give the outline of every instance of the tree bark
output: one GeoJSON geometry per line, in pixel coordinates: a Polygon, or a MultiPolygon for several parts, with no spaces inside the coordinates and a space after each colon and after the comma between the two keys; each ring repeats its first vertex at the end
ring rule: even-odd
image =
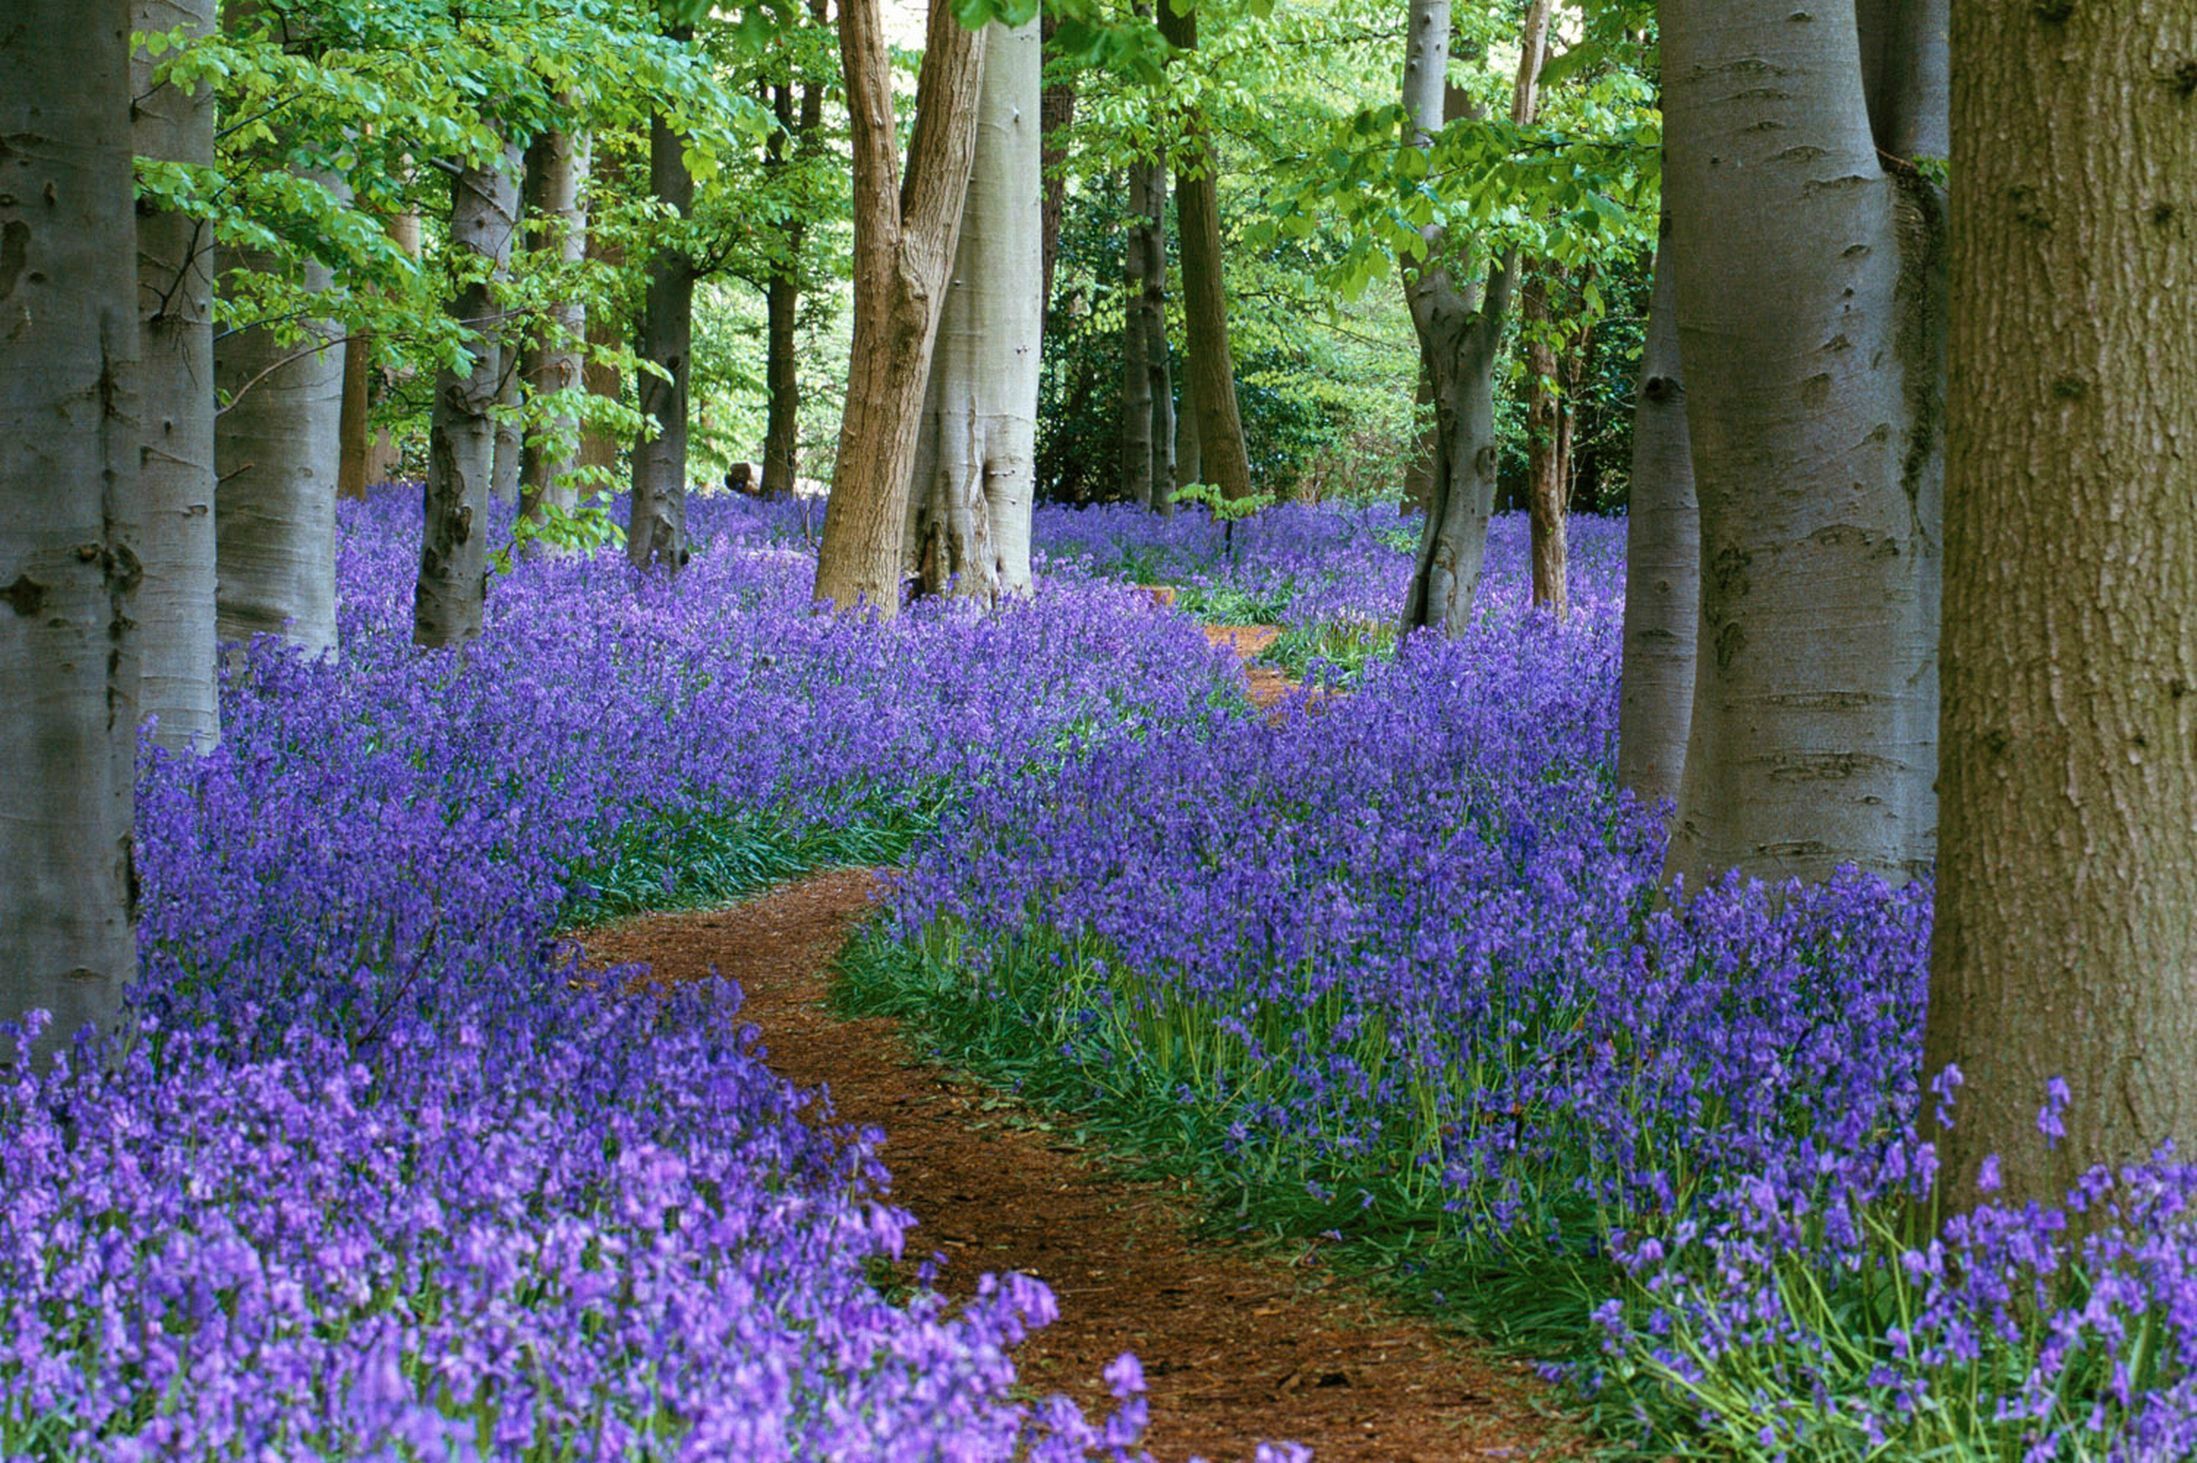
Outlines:
{"type": "MultiPolygon", "coordinates": [[[[210,227],[185,215],[140,205],[137,221],[137,295],[140,311],[142,453],[140,476],[143,527],[138,548],[143,575],[139,590],[140,715],[154,719],[154,740],[170,750],[210,750],[221,738],[216,692],[213,337],[211,324],[213,245],[210,227]]],[[[152,57],[132,54],[133,146],[141,156],[210,167],[214,153],[214,98],[209,85],[190,93],[154,81],[152,57]]],[[[216,24],[212,0],[135,0],[131,24],[137,31],[210,33],[216,24]]]]}
{"type": "Polygon", "coordinates": [[[1952,1129],[1937,1133],[1953,1203],[1972,1203],[1981,1158],[1997,1153],[2009,1201],[2058,1201],[2088,1166],[2137,1160],[2172,1138],[2184,1163],[2197,1146],[2197,709],[2197,375],[2197,198],[2197,71],[2161,71],[2161,58],[2197,58],[2197,11],[2179,0],[2143,0],[2108,8],[2000,7],[1962,0],[1953,13],[1950,329],[1940,851],[1925,1066],[1962,1069],[1952,1129]],[[2048,1080],[2070,1087],[2065,1139],[2048,1151],[2036,1128],[2048,1080]]]}
{"type": "MultiPolygon", "coordinates": [[[[1485,555],[1487,527],[1494,505],[1498,456],[1494,430],[1493,385],[1504,322],[1517,275],[1515,258],[1487,262],[1484,282],[1458,284],[1454,271],[1465,262],[1438,228],[1429,231],[1425,261],[1405,271],[1405,286],[1435,409],[1434,450],[1429,472],[1431,495],[1402,615],[1404,631],[1431,626],[1452,637],[1467,627],[1485,555]]],[[[1447,85],[1451,6],[1448,0],[1411,0],[1402,98],[1419,146],[1427,147],[1453,107],[1464,103],[1447,85]]],[[[1514,89],[1514,117],[1530,122],[1548,24],[1548,0],[1533,0],[1526,16],[1519,74],[1514,89]]]]}
{"type": "Polygon", "coordinates": [[[434,648],[473,639],[482,629],[486,588],[486,540],[494,444],[492,411],[501,389],[504,341],[494,286],[508,271],[518,214],[517,175],[521,161],[516,143],[506,143],[499,165],[465,168],[454,180],[450,233],[453,248],[477,255],[483,277],[465,286],[450,304],[451,315],[473,336],[471,368],[462,375],[446,366],[438,370],[432,412],[422,551],[415,597],[415,642],[434,648]]]}
{"type": "MultiPolygon", "coordinates": [[[[782,260],[771,276],[766,291],[766,386],[768,401],[763,466],[763,490],[766,496],[792,496],[796,491],[799,462],[800,379],[797,337],[801,288],[801,259],[806,240],[806,220],[795,210],[783,225],[782,260]]],[[[813,77],[801,83],[797,109],[791,82],[774,88],[774,108],[779,125],[767,148],[766,168],[781,168],[810,154],[821,128],[824,85],[813,77]]],[[[826,24],[823,0],[811,0],[811,22],[819,28],[826,24]]]]}
{"type": "MultiPolygon", "coordinates": [[[[1223,252],[1217,192],[1218,158],[1200,113],[1194,112],[1185,119],[1185,151],[1177,175],[1178,247],[1182,274],[1186,340],[1185,413],[1195,413],[1200,473],[1228,499],[1248,498],[1253,491],[1235,384],[1223,274],[1223,252]]],[[[1197,49],[1197,12],[1176,10],[1177,0],[1158,0],[1158,24],[1163,37],[1179,51],[1197,49]]]]}
{"type": "MultiPolygon", "coordinates": [[[[530,146],[526,173],[530,215],[539,221],[567,269],[577,271],[586,258],[588,226],[584,195],[590,152],[588,137],[553,130],[537,136],[530,146]]],[[[528,343],[519,374],[530,399],[581,390],[587,320],[585,304],[574,295],[553,306],[541,329],[528,343]]],[[[522,515],[538,524],[574,511],[579,503],[574,474],[575,427],[572,412],[562,410],[555,420],[550,441],[526,443],[522,451],[520,501],[522,515]]],[[[527,552],[539,552],[542,539],[525,540],[527,552]]]]}
{"type": "Polygon", "coordinates": [[[1203,459],[1199,417],[1191,391],[1192,371],[1192,351],[1186,346],[1181,387],[1175,421],[1174,456],[1176,486],[1181,487],[1203,482],[1203,459]]]}
{"type": "Polygon", "coordinates": [[[954,259],[976,139],[977,95],[983,70],[984,36],[960,26],[942,0],[932,2],[906,177],[900,178],[892,103],[890,60],[875,0],[842,0],[840,33],[854,162],[854,318],[849,387],[817,570],[815,598],[848,610],[867,605],[882,617],[897,615],[910,475],[949,264],[954,259]]]}
{"type": "Polygon", "coordinates": [[[1532,602],[1562,621],[1568,613],[1566,520],[1569,506],[1564,406],[1557,387],[1558,354],[1549,333],[1555,328],[1548,298],[1548,266],[1536,268],[1521,292],[1521,318],[1527,362],[1528,499],[1532,602]]]}
{"type": "Polygon", "coordinates": [[[1165,200],[1167,173],[1164,161],[1155,159],[1132,162],[1129,171],[1129,217],[1125,256],[1123,476],[1127,497],[1163,514],[1172,512],[1175,483],[1175,425],[1166,320],[1165,200]]]}
{"type": "MultiPolygon", "coordinates": [[[[627,545],[629,559],[637,568],[659,567],[675,575],[688,555],[685,526],[694,264],[682,248],[659,248],[649,263],[637,355],[664,374],[642,373],[637,382],[640,410],[655,423],[633,447],[631,503],[627,545]]],[[[684,155],[684,141],[661,114],[652,118],[650,135],[651,183],[655,196],[684,220],[692,211],[694,186],[684,155]]],[[[679,27],[673,38],[687,40],[692,32],[679,27]]]]}
{"type": "Polygon", "coordinates": [[[1035,433],[1044,304],[1042,262],[1043,179],[1038,119],[1042,68],[1040,30],[1034,19],[1021,27],[988,24],[977,107],[977,134],[953,269],[936,333],[922,427],[918,437],[905,543],[906,567],[919,593],[952,593],[987,603],[1031,591],[1030,527],[1035,488],[1035,433]]]}
{"type": "MultiPolygon", "coordinates": [[[[1696,885],[1733,867],[1760,879],[1822,878],[1844,863],[1899,880],[1926,867],[1934,854],[1938,531],[1942,491],[1943,279],[1941,199],[1909,159],[1944,152],[1943,91],[1924,113],[1882,104],[1882,131],[1874,131],[1859,56],[1852,0],[1812,9],[1809,21],[1702,0],[1674,0],[1665,10],[1663,72],[1678,311],[1700,514],[1701,620],[1690,739],[1667,867],[1696,885]]],[[[1943,0],[1898,9],[1908,48],[1944,47],[1943,0]]]]}
{"type": "Polygon", "coordinates": [[[1624,611],[1618,761],[1618,782],[1648,806],[1677,801],[1684,766],[1693,693],[1696,633],[1699,613],[1698,517],[1674,290],[1674,276],[1667,224],[1654,262],[1652,295],[1636,395],[1626,545],[1626,598],[1624,611]]]}
{"type": "MultiPolygon", "coordinates": [[[[630,342],[634,332],[632,319],[623,311],[590,311],[586,325],[587,357],[581,375],[588,394],[615,402],[622,397],[622,374],[616,365],[596,360],[595,352],[630,342]]],[[[582,433],[578,458],[579,467],[596,471],[600,483],[609,484],[614,474],[621,443],[606,433],[590,429],[582,433]]],[[[591,158],[590,192],[597,197],[612,197],[622,180],[616,153],[599,152],[591,158]]],[[[591,228],[587,238],[586,258],[618,269],[626,263],[623,246],[605,241],[591,228]]]]}
{"type": "MultiPolygon", "coordinates": [[[[43,1008],[54,1018],[31,1055],[44,1061],[86,1023],[112,1023],[136,966],[131,813],[140,673],[135,642],[137,491],[144,440],[138,415],[139,308],[131,127],[131,7],[127,0],[21,0],[0,53],[0,138],[6,138],[0,205],[0,605],[0,867],[0,1022],[43,1008]]],[[[0,1045],[0,1067],[17,1059],[13,1041],[0,1045]]]]}

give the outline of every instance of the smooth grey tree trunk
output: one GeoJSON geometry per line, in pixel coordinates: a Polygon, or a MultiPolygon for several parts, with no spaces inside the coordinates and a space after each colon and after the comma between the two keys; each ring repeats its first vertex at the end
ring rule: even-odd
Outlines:
{"type": "MultiPolygon", "coordinates": [[[[688,552],[685,526],[694,264],[681,249],[659,249],[649,263],[637,354],[665,374],[643,373],[636,379],[640,410],[656,424],[632,449],[633,482],[627,549],[635,567],[659,566],[674,575],[683,566],[688,552]]],[[[651,181],[654,195],[684,219],[692,210],[693,181],[684,156],[684,141],[660,114],[652,119],[650,137],[651,181]]]]}
{"type": "MultiPolygon", "coordinates": [[[[217,336],[214,346],[215,382],[222,401],[215,424],[218,635],[227,642],[270,633],[315,654],[335,648],[335,490],[339,470],[343,350],[331,321],[310,321],[303,340],[286,342],[267,326],[254,325],[217,336]]],[[[233,264],[239,270],[268,273],[282,266],[259,251],[237,250],[233,264]]],[[[318,262],[303,266],[302,283],[311,294],[327,290],[333,276],[318,262]]]]}
{"type": "Polygon", "coordinates": [[[2005,1188],[1994,1201],[2058,1203],[2088,1167],[2137,1161],[2171,1139],[2186,1164],[2197,1146],[2197,492],[2197,67],[2163,77],[2160,58],[2197,58],[2197,10],[2183,0],[2134,0],[2111,8],[1956,5],[1952,33],[1951,305],[1944,616],[1942,826],[1924,1067],[1962,1069],[1952,1128],[1937,1131],[1949,1203],[1973,1204],[1981,1159],[1996,1152],[2005,1188]],[[2048,1149],[2035,1124],[2051,1078],[2070,1088],[2064,1138],[2048,1149]]]}
{"type": "MultiPolygon", "coordinates": [[[[216,674],[215,409],[212,324],[213,239],[210,226],[188,216],[145,206],[137,219],[137,279],[141,337],[142,525],[138,548],[143,574],[138,597],[141,716],[153,720],[155,741],[171,750],[210,750],[220,739],[216,674]]],[[[209,85],[190,92],[155,81],[152,57],[135,52],[131,67],[133,145],[140,156],[210,167],[214,157],[214,98],[209,85]]],[[[135,31],[209,33],[216,27],[213,0],[135,0],[131,22],[135,31]]]]}
{"type": "MultiPolygon", "coordinates": [[[[0,1022],[43,1009],[54,1018],[32,1055],[42,1061],[86,1023],[111,1024],[136,967],[131,827],[139,671],[132,629],[139,569],[133,545],[142,441],[137,396],[139,324],[131,122],[129,0],[17,0],[0,54],[0,449],[0,765],[0,1022]]],[[[0,1047],[0,1066],[17,1058],[11,1042],[0,1047]]]]}
{"type": "MultiPolygon", "coordinates": [[[[1405,287],[1435,410],[1428,507],[1402,614],[1402,629],[1433,627],[1452,637],[1465,632],[1484,561],[1488,523],[1493,513],[1498,460],[1493,407],[1494,378],[1507,310],[1516,280],[1515,258],[1486,262],[1484,281],[1459,283],[1457,271],[1467,264],[1458,248],[1437,229],[1429,231],[1427,261],[1407,272],[1405,287]]],[[[1422,148],[1443,125],[1454,100],[1447,82],[1451,0],[1411,0],[1402,99],[1422,148]]],[[[1534,0],[1529,9],[1518,96],[1528,122],[1548,16],[1548,0],[1534,0]]]]}
{"type": "Polygon", "coordinates": [[[908,571],[920,593],[951,593],[989,603],[1031,591],[1030,529],[1035,487],[1035,431],[1044,308],[1042,251],[1043,183],[1039,118],[1042,67],[1040,27],[1035,17],[1019,27],[989,24],[977,108],[977,134],[955,257],[933,349],[924,415],[917,441],[904,547],[908,571]]]}
{"type": "Polygon", "coordinates": [[[1676,802],[1682,779],[1692,705],[1699,603],[1699,525],[1676,312],[1671,250],[1666,236],[1654,260],[1652,295],[1636,395],[1627,535],[1618,762],[1619,783],[1648,805],[1676,802]]]}
{"type": "MultiPolygon", "coordinates": [[[[1663,83],[1678,314],[1700,514],[1701,616],[1690,736],[1667,868],[1696,886],[1734,867],[1753,877],[1820,879],[1844,863],[1897,880],[1926,868],[1934,853],[1937,623],[1944,325],[1941,199],[1912,160],[1946,152],[1943,85],[1879,99],[1877,130],[1863,77],[1853,0],[1813,7],[1805,24],[1781,9],[1674,0],[1664,10],[1663,83]]],[[[1897,9],[1908,48],[1944,48],[1944,0],[1897,9]]]]}
{"type": "Polygon", "coordinates": [[[507,142],[498,165],[466,168],[453,179],[451,247],[479,256],[483,276],[464,286],[450,304],[450,314],[473,335],[471,367],[462,375],[447,366],[438,369],[432,409],[421,558],[415,593],[415,643],[437,648],[473,639],[482,631],[486,591],[486,540],[495,449],[493,411],[502,384],[504,336],[494,284],[506,275],[517,225],[519,148],[507,142]]]}
{"type": "MultiPolygon", "coordinates": [[[[1484,562],[1487,528],[1494,507],[1498,460],[1494,416],[1494,381],[1505,322],[1518,273],[1515,258],[1486,261],[1484,279],[1459,285],[1456,271],[1472,265],[1437,229],[1428,231],[1428,264],[1406,274],[1406,288],[1434,410],[1425,520],[1402,615],[1403,628],[1435,627],[1448,636],[1464,633],[1484,562]]],[[[1423,147],[1450,116],[1467,116],[1470,102],[1446,81],[1451,7],[1445,1],[1412,6],[1403,95],[1423,147]]],[[[1545,0],[1528,7],[1513,112],[1519,122],[1531,121],[1549,16],[1545,0]]]]}
{"type": "MultiPolygon", "coordinates": [[[[537,137],[528,151],[526,191],[531,199],[530,213],[542,224],[566,269],[577,271],[586,258],[588,223],[584,195],[590,159],[589,137],[551,130],[537,137]]],[[[576,294],[552,306],[541,330],[529,340],[519,374],[530,399],[583,390],[586,309],[576,294]]],[[[527,442],[522,457],[520,504],[522,514],[537,523],[573,512],[579,503],[575,480],[577,437],[574,415],[569,411],[558,412],[550,442],[527,442]]],[[[538,553],[543,540],[528,539],[525,551],[538,553]]]]}

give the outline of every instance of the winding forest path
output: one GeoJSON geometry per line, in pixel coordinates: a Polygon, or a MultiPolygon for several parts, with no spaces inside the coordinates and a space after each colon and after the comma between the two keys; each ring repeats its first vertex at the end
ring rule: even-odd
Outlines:
{"type": "Polygon", "coordinates": [[[705,979],[713,967],[740,982],[774,1069],[801,1086],[828,1087],[836,1121],[883,1128],[892,1201],[919,1216],[910,1255],[943,1254],[940,1288],[966,1297],[980,1273],[1018,1270],[1046,1280],[1060,1301],[1061,1317],[1018,1348],[1018,1369],[1027,1388],[1069,1393],[1094,1417],[1110,1410],[1101,1370],[1125,1349],[1138,1354],[1150,1387],[1152,1426],[1146,1442],[1159,1460],[1246,1458],[1260,1440],[1302,1441],[1322,1460],[1548,1459],[1584,1456],[1584,1448],[1538,1406],[1543,1390],[1528,1369],[1384,1307],[1309,1251],[1199,1241],[1194,1198],[1177,1185],[1129,1179],[1046,1124],[1042,1113],[914,1053],[889,1018],[839,1020],[826,1005],[832,963],[880,884],[868,870],[815,874],[723,910],[641,917],[590,931],[586,943],[597,960],[648,962],[665,981],[705,979]]]}
{"type": "MultiPolygon", "coordinates": [[[[1137,1353],[1148,1381],[1152,1423],[1144,1443],[1159,1460],[1247,1458],[1261,1440],[1305,1443],[1319,1459],[1396,1463],[1581,1458],[1588,1450],[1575,1430],[1554,1419],[1529,1368],[1385,1306],[1321,1262],[1316,1247],[1231,1245],[1198,1239],[1196,1198],[1186,1186],[1132,1179],[1059,1133],[1041,1113],[973,1079],[920,1057],[889,1018],[839,1019],[827,1005],[833,963],[882,882],[873,871],[840,869],[794,881],[726,909],[640,917],[589,931],[585,944],[597,961],[647,963],[663,981],[703,980],[715,969],[738,981],[775,1071],[802,1086],[828,1088],[835,1121],[884,1129],[892,1201],[919,1217],[910,1256],[940,1255],[942,1290],[965,1298],[982,1272],[1021,1271],[1046,1281],[1060,1302],[1061,1317],[1017,1349],[1018,1374],[1033,1392],[1067,1392],[1095,1419],[1111,1409],[1101,1371],[1125,1349],[1137,1353]]],[[[1254,659],[1278,634],[1274,626],[1207,626],[1208,638],[1242,657],[1253,704],[1270,712],[1299,685],[1254,659]]]]}

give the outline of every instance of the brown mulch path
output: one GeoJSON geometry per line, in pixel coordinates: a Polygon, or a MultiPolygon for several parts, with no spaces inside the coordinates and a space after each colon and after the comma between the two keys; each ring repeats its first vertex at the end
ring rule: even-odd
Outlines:
{"type": "Polygon", "coordinates": [[[1262,1439],[1305,1442],[1324,1460],[1558,1459],[1586,1456],[1577,1434],[1546,1413],[1542,1388],[1524,1365],[1490,1355],[1424,1321],[1395,1314],[1322,1263],[1316,1250],[1210,1243],[1194,1236],[1194,1200],[1178,1185],[1129,1179],[1017,1101],[914,1055],[889,1019],[838,1020],[825,1006],[831,963],[877,888],[873,873],[844,871],[811,876],[725,910],[643,917],[592,931],[585,942],[597,960],[649,962],[661,980],[696,980],[715,968],[740,983],[775,1070],[802,1086],[828,1086],[836,1120],[883,1128],[894,1201],[919,1217],[910,1255],[943,1254],[942,1289],[966,1296],[980,1272],[1018,1270],[1044,1279],[1057,1293],[1062,1317],[1018,1348],[1019,1373],[1032,1390],[1069,1392],[1095,1418],[1109,1410],[1101,1369],[1125,1349],[1138,1354],[1151,1390],[1150,1448],[1161,1460],[1245,1458],[1262,1439]]]}

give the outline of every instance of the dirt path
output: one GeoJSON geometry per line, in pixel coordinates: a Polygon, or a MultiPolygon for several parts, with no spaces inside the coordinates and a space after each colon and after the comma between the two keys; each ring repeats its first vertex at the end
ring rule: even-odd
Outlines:
{"type": "Polygon", "coordinates": [[[1460,1344],[1426,1323],[1388,1313],[1309,1255],[1195,1241],[1191,1198],[1172,1186],[1126,1180],[1041,1123],[1041,1114],[913,1055],[890,1020],[839,1021],[824,1006],[832,960],[873,897],[875,875],[845,870],[798,881],[726,910],[639,918],[595,931],[586,942],[598,959],[648,962],[667,980],[701,979],[713,966],[741,982],[775,1069],[801,1085],[828,1086],[838,1120],[884,1128],[893,1200],[919,1216],[910,1251],[945,1256],[941,1287],[965,1295],[983,1271],[1019,1270],[1045,1279],[1059,1298],[1062,1317],[1019,1349],[1018,1366],[1031,1389],[1066,1391],[1098,1415],[1107,1409],[1101,1369],[1125,1349],[1138,1353],[1151,1389],[1151,1449],[1162,1460],[1244,1458],[1261,1439],[1311,1444],[1320,1460],[1541,1459],[1584,1456],[1584,1447],[1541,1412],[1542,1390],[1526,1368],[1460,1344]]]}

